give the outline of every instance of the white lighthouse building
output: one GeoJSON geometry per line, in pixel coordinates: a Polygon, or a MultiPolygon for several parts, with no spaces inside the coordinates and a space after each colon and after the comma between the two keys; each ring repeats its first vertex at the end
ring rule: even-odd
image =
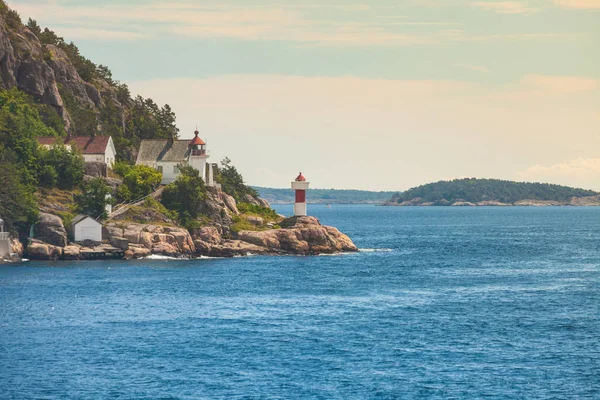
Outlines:
{"type": "Polygon", "coordinates": [[[309,182],[307,182],[305,177],[300,172],[297,178],[291,184],[292,189],[295,190],[294,216],[306,216],[307,214],[306,192],[309,188],[309,182]]]}

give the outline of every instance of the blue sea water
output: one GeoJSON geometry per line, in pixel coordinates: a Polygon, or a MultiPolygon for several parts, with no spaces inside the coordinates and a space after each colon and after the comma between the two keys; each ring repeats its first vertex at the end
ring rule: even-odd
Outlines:
{"type": "MultiPolygon", "coordinates": [[[[356,254],[309,257],[255,257],[182,261],[151,260],[44,263],[38,262],[0,266],[0,399],[152,399],[241,398],[364,399],[424,398],[573,399],[600,398],[600,208],[394,208],[334,205],[330,208],[310,206],[311,214],[349,234],[363,251],[356,254]]],[[[280,206],[280,211],[290,214],[290,206],[280,206]]]]}

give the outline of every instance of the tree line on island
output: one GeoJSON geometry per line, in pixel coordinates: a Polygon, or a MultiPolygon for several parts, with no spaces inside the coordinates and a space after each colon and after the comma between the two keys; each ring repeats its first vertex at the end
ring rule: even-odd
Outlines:
{"type": "Polygon", "coordinates": [[[528,200],[563,203],[567,203],[572,199],[599,195],[594,191],[544,183],[517,182],[504,180],[490,179],[465,178],[448,181],[440,181],[419,186],[394,195],[386,204],[391,205],[450,205],[454,204],[473,205],[479,204],[483,205],[493,202],[504,204],[515,204],[522,201],[528,200]]]}

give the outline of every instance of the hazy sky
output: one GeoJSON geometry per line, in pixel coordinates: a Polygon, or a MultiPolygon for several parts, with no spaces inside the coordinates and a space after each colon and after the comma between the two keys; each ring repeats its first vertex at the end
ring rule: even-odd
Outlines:
{"type": "Polygon", "coordinates": [[[192,137],[196,124],[209,146],[215,162],[228,155],[250,184],[285,188],[300,170],[317,187],[401,190],[431,181],[461,177],[482,177],[559,183],[600,190],[600,0],[465,1],[457,0],[335,1],[167,1],[123,0],[114,1],[26,0],[8,2],[25,20],[30,16],[80,47],[83,54],[97,63],[108,65],[117,79],[128,84],[133,92],[173,106],[183,138],[192,137]]]}

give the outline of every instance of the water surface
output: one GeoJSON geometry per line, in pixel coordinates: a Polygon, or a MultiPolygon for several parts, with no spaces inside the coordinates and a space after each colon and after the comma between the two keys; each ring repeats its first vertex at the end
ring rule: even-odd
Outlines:
{"type": "MultiPolygon", "coordinates": [[[[357,254],[310,257],[256,257],[186,261],[143,260],[137,261],[31,262],[15,266],[0,265],[0,399],[162,398],[177,399],[214,398],[381,398],[600,398],[600,208],[392,208],[334,205],[330,208],[309,205],[309,212],[350,235],[363,251],[357,254]]],[[[279,211],[290,214],[290,206],[279,206],[279,211]]]]}

